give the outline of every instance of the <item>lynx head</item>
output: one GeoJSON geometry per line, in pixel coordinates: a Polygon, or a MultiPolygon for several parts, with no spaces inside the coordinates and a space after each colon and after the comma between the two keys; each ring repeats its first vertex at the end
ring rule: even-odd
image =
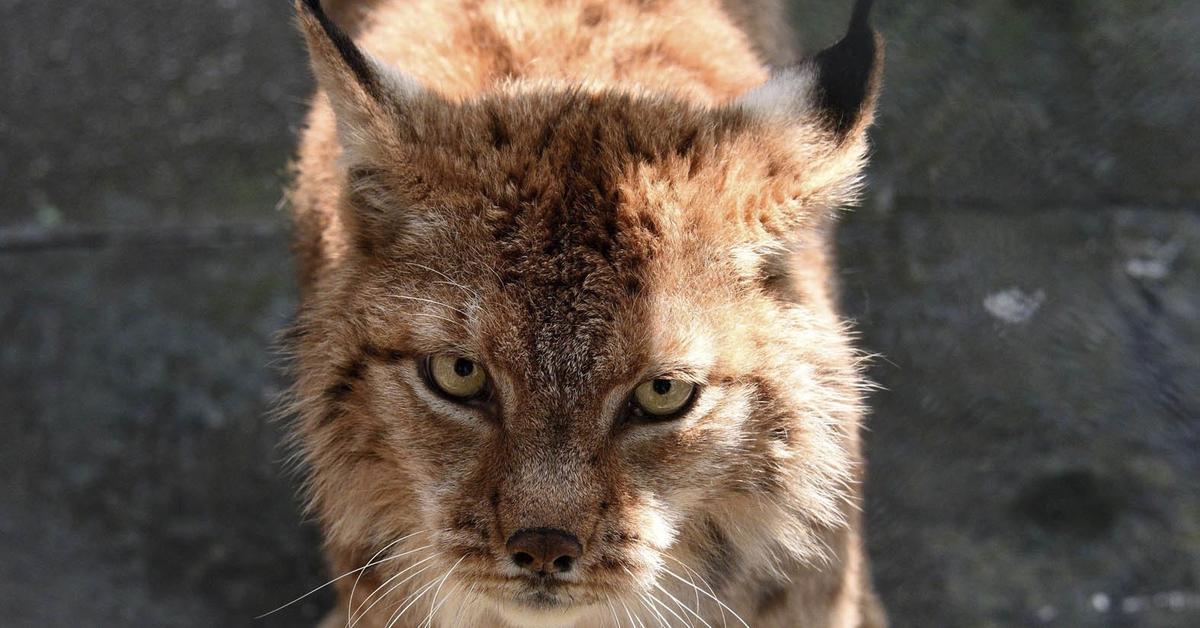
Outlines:
{"type": "Polygon", "coordinates": [[[826,233],[832,215],[856,197],[878,83],[879,47],[862,2],[843,41],[735,101],[705,107],[661,94],[513,81],[466,100],[452,101],[359,50],[311,1],[297,3],[315,73],[337,119],[344,191],[340,217],[351,245],[306,304],[301,323],[298,443],[309,470],[311,503],[344,570],[383,558],[370,578],[421,585],[445,574],[443,593],[525,624],[561,623],[689,572],[718,583],[738,571],[770,570],[780,560],[819,561],[822,534],[845,524],[855,480],[859,374],[827,289],[826,233]]]}

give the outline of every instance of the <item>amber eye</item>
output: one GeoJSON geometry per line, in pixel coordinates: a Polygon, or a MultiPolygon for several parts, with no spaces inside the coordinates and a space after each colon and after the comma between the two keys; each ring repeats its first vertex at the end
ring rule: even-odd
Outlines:
{"type": "Polygon", "coordinates": [[[428,358],[426,367],[429,379],[433,386],[446,395],[459,400],[469,400],[480,396],[485,390],[487,386],[487,376],[483,368],[472,360],[452,355],[439,355],[428,358]]]}
{"type": "Polygon", "coordinates": [[[633,401],[637,409],[643,414],[655,418],[666,418],[679,413],[687,407],[693,398],[696,388],[694,384],[678,380],[658,378],[644,382],[635,389],[633,401]]]}

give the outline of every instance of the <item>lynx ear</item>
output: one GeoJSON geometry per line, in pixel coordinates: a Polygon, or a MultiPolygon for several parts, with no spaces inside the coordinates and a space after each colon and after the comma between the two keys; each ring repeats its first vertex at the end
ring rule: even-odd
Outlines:
{"type": "Polygon", "coordinates": [[[857,0],[847,34],[836,44],[797,66],[785,70],[740,99],[739,104],[745,109],[765,116],[815,120],[834,135],[839,143],[859,136],[872,121],[878,93],[883,59],[881,39],[870,26],[869,19],[872,0],[857,0]]]}
{"type": "Polygon", "coordinates": [[[349,36],[336,25],[325,13],[319,0],[295,0],[300,26],[306,41],[313,70],[319,85],[328,96],[338,120],[339,134],[345,148],[371,135],[367,131],[395,114],[405,103],[431,94],[412,78],[386,65],[359,49],[349,36]]]}

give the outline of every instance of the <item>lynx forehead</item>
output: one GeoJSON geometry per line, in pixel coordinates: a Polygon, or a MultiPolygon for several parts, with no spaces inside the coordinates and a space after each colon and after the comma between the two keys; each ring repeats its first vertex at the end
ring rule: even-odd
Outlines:
{"type": "Polygon", "coordinates": [[[856,198],[878,83],[880,44],[867,24],[868,1],[856,4],[849,32],[837,45],[770,78],[762,59],[786,57],[772,19],[783,11],[774,2],[490,0],[299,0],[296,8],[320,87],[303,139],[292,199],[302,302],[294,339],[297,362],[294,443],[307,474],[311,510],[323,526],[328,557],[341,600],[328,625],[606,626],[726,622],[760,626],[883,626],[883,618],[872,593],[858,525],[862,375],[831,297],[828,233],[834,215],[856,198]]]}

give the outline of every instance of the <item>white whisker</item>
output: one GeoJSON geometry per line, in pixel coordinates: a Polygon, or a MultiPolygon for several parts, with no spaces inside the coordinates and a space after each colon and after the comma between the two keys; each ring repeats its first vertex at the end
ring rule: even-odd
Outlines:
{"type": "MultiPolygon", "coordinates": [[[[462,589],[458,582],[450,583],[446,598],[437,603],[438,592],[435,593],[431,607],[431,611],[429,616],[425,625],[429,628],[433,628],[433,619],[443,606],[450,601],[453,596],[455,591],[462,589]]],[[[457,623],[451,623],[450,626],[457,626],[457,623]]],[[[461,603],[460,608],[461,611],[461,603]]]]}
{"type": "Polygon", "coordinates": [[[397,299],[408,300],[436,305],[458,313],[466,317],[470,317],[465,311],[442,302],[431,299],[397,294],[393,294],[389,297],[397,299]]]}
{"type": "MultiPolygon", "coordinates": [[[[669,555],[664,555],[668,558],[674,561],[682,567],[688,575],[690,584],[695,590],[698,611],[700,599],[700,590],[695,584],[695,580],[691,577],[694,576],[700,579],[701,583],[705,585],[712,597],[716,595],[715,591],[709,582],[701,575],[682,561],[669,555]]],[[[727,628],[727,619],[723,605],[720,609],[723,628],[727,628]]],[[[664,570],[671,573],[669,569],[664,567],[664,570]]]]}
{"type": "MultiPolygon", "coordinates": [[[[347,626],[349,626],[353,612],[351,610],[355,593],[358,585],[364,572],[360,571],[358,577],[356,578],[347,601],[347,626]]],[[[409,538],[419,532],[414,532],[386,546],[380,550],[372,557],[372,562],[380,555],[398,543],[409,538]]],[[[390,560],[432,547],[432,545],[426,545],[426,546],[396,555],[386,560],[390,560]]]]}
{"type": "Polygon", "coordinates": [[[349,576],[358,573],[360,578],[363,572],[371,567],[391,560],[398,557],[390,557],[386,559],[376,561],[375,559],[384,551],[420,532],[415,532],[391,543],[378,552],[364,565],[336,577],[287,603],[271,611],[255,617],[256,620],[264,618],[282,610],[349,576]]]}
{"type": "Polygon", "coordinates": [[[421,312],[408,312],[409,315],[416,316],[422,316],[442,321],[462,327],[464,329],[469,329],[463,322],[454,320],[443,316],[421,312]]]}
{"type": "Polygon", "coordinates": [[[458,609],[455,613],[453,625],[462,625],[462,616],[466,609],[467,603],[474,597],[477,587],[477,583],[472,583],[459,599],[458,609]]]}
{"type": "MultiPolygon", "coordinates": [[[[706,621],[695,611],[686,607],[681,601],[660,584],[656,582],[655,587],[669,597],[686,613],[690,613],[694,616],[707,628],[712,628],[712,626],[706,621]]],[[[688,625],[694,628],[694,624],[687,620],[688,625]]],[[[664,604],[664,606],[670,610],[670,608],[664,604]]]]}
{"type": "MultiPolygon", "coordinates": [[[[749,624],[735,611],[714,595],[696,588],[696,590],[708,597],[718,604],[722,608],[729,611],[745,628],[750,628],[749,624]]],[[[677,579],[685,584],[689,584],[686,580],[664,567],[663,571],[669,575],[677,579]]]]}
{"type": "Polygon", "coordinates": [[[437,603],[437,599],[444,584],[453,572],[466,557],[465,554],[454,564],[442,579],[437,588],[432,599],[430,611],[428,616],[424,624],[427,628],[431,628],[435,612],[441,608],[437,603]]]}
{"type": "Polygon", "coordinates": [[[605,599],[612,615],[613,620],[615,628],[621,628],[621,624],[610,596],[606,595],[605,599]]]}
{"type": "Polygon", "coordinates": [[[636,625],[645,628],[644,624],[632,614],[627,606],[624,601],[620,601],[631,623],[631,627],[636,625]]]}
{"type": "Polygon", "coordinates": [[[642,601],[643,607],[647,608],[652,614],[656,616],[660,626],[664,628],[670,628],[670,622],[666,620],[665,616],[655,608],[661,604],[657,599],[650,597],[645,594],[640,594],[642,601]]]}
{"type": "Polygon", "coordinates": [[[435,577],[429,582],[416,590],[404,599],[407,601],[402,602],[402,606],[392,617],[384,628],[392,628],[399,620],[407,610],[413,606],[417,602],[429,591],[435,586],[440,577],[435,577]]]}
{"type": "Polygon", "coordinates": [[[480,299],[479,293],[468,287],[455,281],[447,274],[425,265],[413,262],[404,262],[408,265],[423,269],[443,277],[445,281],[439,282],[459,288],[470,294],[475,298],[480,299]]]}
{"type": "Polygon", "coordinates": [[[700,608],[700,595],[697,587],[691,573],[685,566],[685,572],[687,572],[688,577],[690,584],[694,590],[695,600],[694,607],[693,607],[696,612],[699,612],[700,608]]]}
{"type": "Polygon", "coordinates": [[[382,594],[378,593],[391,582],[416,566],[434,559],[434,556],[430,556],[410,566],[387,580],[383,583],[359,605],[359,609],[378,594],[378,598],[365,609],[360,612],[356,612],[356,616],[352,615],[353,621],[350,622],[348,628],[353,628],[372,608],[398,588],[402,586],[413,578],[432,567],[432,564],[418,570],[386,590],[382,594]]]}

